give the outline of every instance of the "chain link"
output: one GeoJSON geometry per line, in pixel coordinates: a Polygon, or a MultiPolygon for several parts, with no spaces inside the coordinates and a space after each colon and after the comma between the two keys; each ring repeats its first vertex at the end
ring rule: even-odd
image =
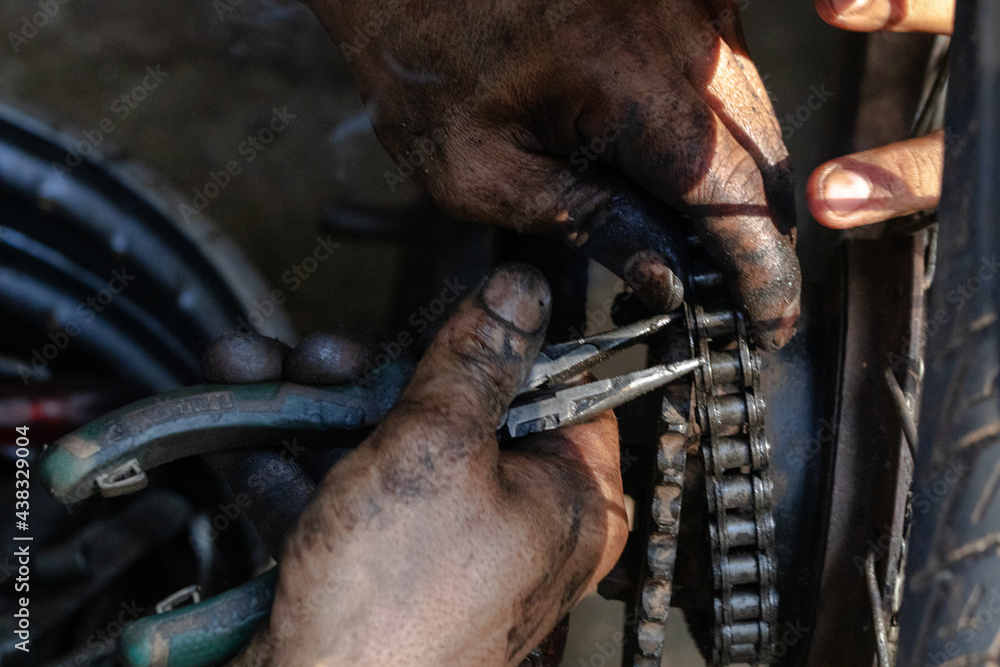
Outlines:
{"type": "Polygon", "coordinates": [[[662,654],[666,619],[669,611],[684,483],[685,462],[689,446],[699,447],[705,464],[708,535],[711,542],[715,619],[713,665],[728,665],[734,663],[767,664],[773,661],[778,599],[775,586],[776,567],[771,499],[772,487],[768,472],[770,448],[765,436],[765,407],[760,388],[759,358],[748,337],[743,318],[732,309],[720,272],[710,270],[691,276],[687,313],[688,355],[702,357],[708,362],[696,375],[686,400],[676,400],[685,389],[675,386],[663,402],[663,429],[658,448],[658,471],[651,498],[651,524],[637,633],[639,652],[633,657],[636,667],[659,667],[662,654]],[[681,414],[677,407],[687,404],[689,414],[681,414]]]}
{"type": "Polygon", "coordinates": [[[695,303],[689,311],[689,329],[693,331],[698,354],[709,361],[696,376],[696,414],[701,433],[701,452],[705,466],[706,496],[712,557],[715,624],[712,664],[725,666],[733,663],[768,664],[773,661],[777,616],[776,567],[773,518],[771,505],[772,485],[768,473],[770,448],[765,435],[765,404],[761,393],[759,357],[748,337],[744,318],[733,309],[726,293],[721,275],[713,271],[693,277],[695,303]]]}

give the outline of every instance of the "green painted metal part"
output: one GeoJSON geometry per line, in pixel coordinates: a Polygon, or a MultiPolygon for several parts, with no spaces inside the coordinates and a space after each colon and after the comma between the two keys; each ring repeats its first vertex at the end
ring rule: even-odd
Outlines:
{"type": "Polygon", "coordinates": [[[222,663],[236,656],[269,614],[278,578],[276,566],[256,578],[227,592],[204,601],[168,612],[138,619],[126,625],[119,640],[119,657],[122,664],[132,667],[205,667],[222,663]]]}
{"type": "Polygon", "coordinates": [[[413,362],[400,359],[383,369],[365,385],[312,386],[281,382],[240,385],[202,385],[187,387],[150,397],[120,408],[55,441],[45,452],[39,464],[42,481],[60,502],[68,504],[85,499],[97,491],[97,480],[102,474],[135,459],[141,472],[187,456],[230,448],[274,445],[284,438],[302,433],[353,429],[374,425],[384,416],[412,375],[413,362]]]}

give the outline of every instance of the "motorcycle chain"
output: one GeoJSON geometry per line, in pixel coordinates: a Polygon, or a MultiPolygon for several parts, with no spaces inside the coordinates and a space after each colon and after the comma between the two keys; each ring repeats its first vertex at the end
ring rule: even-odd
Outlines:
{"type": "Polygon", "coordinates": [[[755,347],[751,344],[743,317],[731,306],[721,273],[711,269],[691,275],[687,319],[688,344],[692,353],[708,361],[696,374],[692,389],[691,416],[683,417],[665,401],[663,414],[664,430],[658,449],[658,476],[651,499],[651,526],[647,552],[647,571],[642,591],[640,616],[637,626],[638,652],[634,658],[635,667],[651,667],[660,664],[666,619],[669,608],[684,481],[684,469],[689,444],[698,444],[704,461],[708,520],[708,537],[711,542],[715,621],[712,665],[773,663],[777,619],[776,562],[771,498],[772,486],[768,472],[770,449],[765,433],[765,406],[760,387],[760,361],[755,347]]]}

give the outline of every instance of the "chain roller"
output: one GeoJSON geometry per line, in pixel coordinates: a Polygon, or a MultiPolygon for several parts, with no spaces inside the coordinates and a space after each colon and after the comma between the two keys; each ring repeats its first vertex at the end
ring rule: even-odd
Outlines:
{"type": "Polygon", "coordinates": [[[710,361],[695,377],[696,414],[701,434],[701,452],[705,464],[706,498],[709,517],[708,535],[711,542],[715,622],[713,663],[720,666],[736,663],[767,664],[774,660],[774,637],[777,620],[776,565],[771,501],[772,487],[768,472],[769,448],[765,433],[765,407],[760,388],[759,356],[749,342],[743,317],[731,308],[720,273],[713,271],[693,278],[695,304],[689,311],[688,325],[695,342],[697,354],[710,361]]]}
{"type": "Polygon", "coordinates": [[[760,388],[759,357],[749,342],[743,317],[734,311],[726,293],[722,276],[716,269],[691,275],[687,317],[688,353],[708,360],[689,385],[691,414],[681,415],[668,398],[664,400],[663,429],[658,448],[658,469],[651,496],[651,525],[646,557],[647,564],[637,627],[638,651],[632,663],[637,667],[660,667],[667,614],[669,610],[680,523],[686,457],[690,445],[699,446],[705,465],[706,497],[709,521],[707,533],[711,543],[715,620],[713,665],[772,663],[777,614],[776,567],[770,481],[768,471],[770,449],[764,432],[765,407],[760,388]]]}

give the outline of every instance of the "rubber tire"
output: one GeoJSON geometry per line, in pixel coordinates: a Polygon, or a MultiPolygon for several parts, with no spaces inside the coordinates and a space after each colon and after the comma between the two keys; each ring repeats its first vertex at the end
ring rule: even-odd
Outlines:
{"type": "Polygon", "coordinates": [[[1000,656],[1000,389],[997,382],[1000,369],[1000,230],[997,219],[1000,202],[1000,148],[997,141],[1000,92],[1000,9],[995,0],[959,0],[952,48],[946,118],[947,131],[944,190],[939,213],[939,242],[936,277],[927,302],[926,365],[912,501],[912,513],[906,581],[901,611],[898,666],[995,665],[1000,656]]]}

